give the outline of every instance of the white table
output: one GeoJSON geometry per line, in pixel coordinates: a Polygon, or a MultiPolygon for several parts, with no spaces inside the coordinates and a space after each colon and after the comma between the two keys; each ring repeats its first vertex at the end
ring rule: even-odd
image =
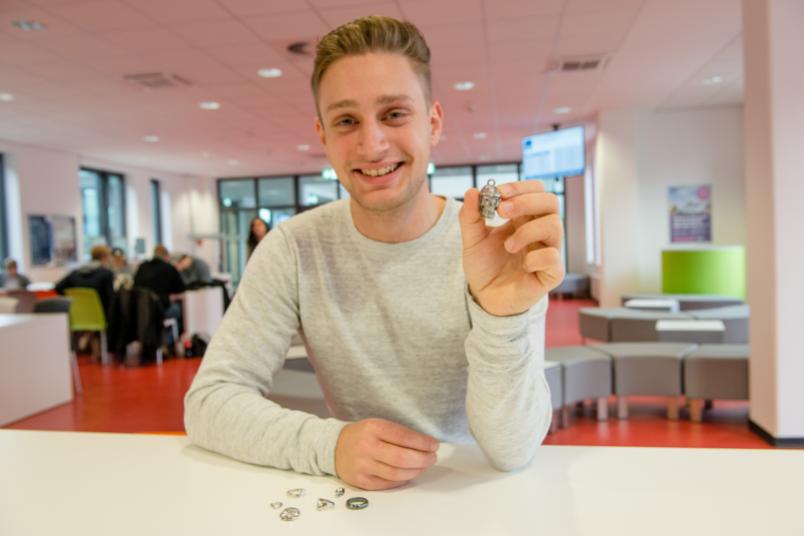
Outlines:
{"type": "Polygon", "coordinates": [[[627,309],[644,310],[658,312],[670,312],[675,313],[679,312],[679,304],[678,300],[672,299],[629,299],[623,304],[627,309]]]}
{"type": "MultiPolygon", "coordinates": [[[[72,400],[73,396],[70,366],[70,350],[68,320],[67,314],[14,314],[0,316],[0,426],[7,424],[72,400]]],[[[5,534],[0,523],[0,534],[5,534]]]]}
{"type": "Polygon", "coordinates": [[[0,430],[0,532],[5,536],[52,534],[89,536],[266,534],[319,535],[589,535],[724,535],[735,536],[765,534],[780,536],[804,535],[804,451],[582,447],[543,447],[528,470],[503,475],[490,468],[476,447],[442,445],[438,463],[413,484],[397,491],[359,492],[349,489],[333,511],[316,512],[314,505],[317,497],[331,497],[339,482],[332,477],[314,477],[239,463],[189,445],[185,437],[14,431],[0,430]],[[302,516],[294,522],[281,522],[269,503],[276,500],[301,508],[302,516]],[[358,495],[369,498],[370,506],[364,511],[347,511],[342,499],[358,495]],[[308,489],[306,498],[287,499],[286,490],[298,487],[308,489]]]}
{"type": "Polygon", "coordinates": [[[202,333],[211,337],[220,325],[224,314],[222,289],[218,287],[205,287],[186,291],[182,294],[184,331],[188,337],[196,333],[202,333]]]}
{"type": "Polygon", "coordinates": [[[723,343],[725,331],[725,326],[724,322],[720,320],[692,319],[665,319],[656,321],[656,328],[658,340],[662,342],[688,342],[700,344],[719,344],[723,343]]]}

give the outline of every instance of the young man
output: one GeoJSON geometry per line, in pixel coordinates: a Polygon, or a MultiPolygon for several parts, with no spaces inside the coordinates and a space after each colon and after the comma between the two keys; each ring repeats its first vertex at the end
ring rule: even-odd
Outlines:
{"type": "Polygon", "coordinates": [[[91,259],[89,263],[70,272],[55,285],[55,290],[62,295],[67,288],[80,287],[91,288],[97,291],[107,322],[110,318],[111,307],[114,294],[114,274],[110,268],[111,264],[111,251],[106,245],[96,245],[90,250],[91,259]]]}
{"type": "Polygon", "coordinates": [[[7,258],[4,262],[5,271],[0,273],[0,289],[7,290],[25,290],[31,282],[29,278],[19,272],[17,261],[11,258],[7,258]]]}
{"type": "Polygon", "coordinates": [[[443,111],[430,95],[429,49],[413,25],[382,17],[367,17],[335,29],[319,43],[312,83],[319,115],[315,126],[330,161],[351,197],[297,216],[269,233],[250,261],[235,298],[209,348],[185,402],[185,423],[190,438],[197,444],[249,462],[314,474],[333,473],[349,484],[368,489],[387,489],[405,484],[435,463],[439,441],[460,442],[476,440],[493,466],[504,471],[528,464],[546,433],[551,415],[548,388],[543,374],[544,322],[548,293],[564,276],[558,248],[562,231],[555,196],[545,194],[537,181],[502,185],[501,215],[511,220],[507,225],[490,230],[479,213],[479,191],[467,190],[464,205],[429,194],[426,167],[442,130],[443,111]],[[279,407],[263,397],[271,392],[273,375],[281,369],[292,335],[300,328],[328,405],[336,418],[325,419],[279,407]]]}

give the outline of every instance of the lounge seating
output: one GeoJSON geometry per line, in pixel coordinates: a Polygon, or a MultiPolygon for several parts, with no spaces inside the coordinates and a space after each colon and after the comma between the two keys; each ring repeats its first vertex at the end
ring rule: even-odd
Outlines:
{"type": "Polygon", "coordinates": [[[683,360],[683,373],[684,391],[690,403],[690,419],[698,423],[702,420],[704,405],[706,400],[748,400],[748,380],[749,346],[743,345],[719,344],[721,345],[702,345],[691,352],[683,360]]]}
{"type": "Polygon", "coordinates": [[[550,361],[560,363],[562,370],[562,399],[560,404],[562,408],[561,421],[562,426],[567,426],[569,422],[569,410],[571,405],[580,402],[591,399],[596,400],[597,408],[597,419],[601,421],[606,420],[608,415],[608,398],[612,393],[612,365],[610,356],[592,346],[569,346],[565,347],[550,348],[546,349],[546,359],[550,361]]]}
{"type": "Polygon", "coordinates": [[[550,294],[559,296],[570,295],[575,298],[584,298],[589,296],[590,283],[588,274],[567,273],[558,287],[552,290],[550,294]]]}
{"type": "Polygon", "coordinates": [[[545,364],[545,376],[550,390],[551,398],[551,403],[553,410],[553,416],[550,429],[554,433],[562,423],[558,419],[558,412],[562,405],[563,394],[562,385],[562,368],[560,364],[546,359],[545,364]]]}
{"type": "Polygon", "coordinates": [[[722,342],[726,344],[747,344],[749,337],[749,326],[750,310],[748,305],[742,304],[703,310],[696,310],[690,313],[694,318],[702,320],[719,320],[723,322],[725,328],[722,342]]]}
{"type": "Polygon", "coordinates": [[[656,322],[656,329],[659,342],[682,342],[700,344],[723,344],[725,326],[722,320],[682,319],[671,319],[669,320],[660,320],[656,322]]]}
{"type": "Polygon", "coordinates": [[[683,394],[682,385],[682,359],[698,347],[693,344],[655,343],[614,343],[598,345],[593,348],[608,354],[613,359],[614,379],[614,393],[618,398],[618,418],[625,419],[628,415],[627,397],[640,395],[651,396],[668,396],[667,417],[673,420],[678,419],[678,398],[683,394]]]}
{"type": "Polygon", "coordinates": [[[623,309],[617,309],[610,321],[611,342],[653,342],[658,341],[658,335],[656,329],[656,322],[660,320],[681,319],[688,319],[693,318],[686,313],[677,313],[623,309]]]}
{"type": "Polygon", "coordinates": [[[678,300],[680,311],[688,311],[704,309],[710,309],[736,305],[745,305],[744,301],[735,297],[712,295],[682,294],[640,293],[635,294],[626,294],[621,297],[623,306],[628,301],[634,299],[667,299],[678,300]]]}

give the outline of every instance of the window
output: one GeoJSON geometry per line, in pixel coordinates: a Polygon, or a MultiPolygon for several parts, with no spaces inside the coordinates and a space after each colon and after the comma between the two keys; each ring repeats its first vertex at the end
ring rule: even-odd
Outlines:
{"type": "MultiPolygon", "coordinates": [[[[527,179],[530,180],[538,180],[544,184],[546,192],[552,193],[558,197],[559,207],[559,214],[561,218],[564,229],[566,229],[566,212],[565,208],[566,204],[565,191],[565,177],[553,177],[544,179],[527,179]]],[[[567,235],[565,231],[562,239],[561,254],[564,261],[565,272],[568,272],[567,245],[567,235]]],[[[523,178],[521,180],[527,180],[523,178]]]]}
{"type": "Polygon", "coordinates": [[[485,165],[477,166],[477,187],[481,188],[491,179],[495,180],[496,184],[502,184],[519,180],[518,168],[517,164],[500,164],[496,165],[485,165]]]}
{"type": "Polygon", "coordinates": [[[3,155],[0,153],[0,262],[9,257],[8,232],[8,221],[5,190],[6,189],[5,180],[5,169],[3,155]]]}
{"type": "Polygon", "coordinates": [[[83,257],[89,260],[91,248],[95,245],[100,244],[127,249],[125,218],[125,183],[122,175],[110,172],[90,169],[81,169],[79,173],[83,218],[82,224],[83,240],[83,257]]]}
{"type": "Polygon", "coordinates": [[[430,191],[435,194],[462,200],[465,192],[474,185],[473,170],[472,166],[462,166],[460,167],[447,167],[437,168],[431,177],[430,182],[430,191]]]}
{"type": "Polygon", "coordinates": [[[151,191],[152,213],[152,219],[153,233],[155,244],[163,244],[161,201],[161,188],[159,180],[155,179],[151,179],[151,191]]]}
{"type": "Polygon", "coordinates": [[[338,199],[338,181],[323,177],[319,174],[317,175],[304,175],[299,178],[299,205],[306,207],[311,207],[334,201],[338,199]]]}

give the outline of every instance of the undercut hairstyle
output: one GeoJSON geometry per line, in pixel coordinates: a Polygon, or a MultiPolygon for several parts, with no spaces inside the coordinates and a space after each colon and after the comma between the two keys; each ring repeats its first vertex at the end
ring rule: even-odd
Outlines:
{"type": "Polygon", "coordinates": [[[327,34],[317,45],[313,73],[311,79],[311,85],[318,115],[321,116],[318,101],[321,80],[328,69],[336,62],[344,57],[379,52],[396,53],[405,56],[409,61],[414,71],[420,78],[427,107],[432,104],[432,90],[430,60],[431,56],[430,50],[424,38],[413,23],[382,16],[367,16],[344,24],[327,34]]]}

